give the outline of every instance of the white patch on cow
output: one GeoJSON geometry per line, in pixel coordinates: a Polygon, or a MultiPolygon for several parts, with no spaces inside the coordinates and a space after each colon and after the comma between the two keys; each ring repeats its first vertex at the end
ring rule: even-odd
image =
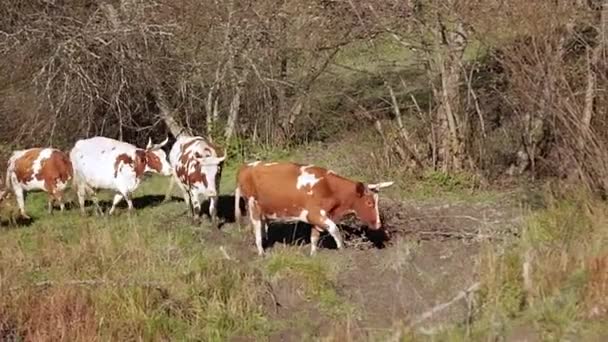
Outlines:
{"type": "Polygon", "coordinates": [[[337,245],[338,249],[342,249],[344,246],[340,232],[338,227],[337,226],[331,219],[328,218],[324,220],[324,224],[326,225],[326,228],[330,234],[334,239],[337,245]]]}
{"type": "MultiPolygon", "coordinates": [[[[258,250],[258,253],[260,256],[264,254],[263,244],[262,237],[262,224],[261,220],[254,218],[253,210],[249,209],[249,214],[250,220],[254,230],[256,246],[258,250]]],[[[255,198],[251,197],[248,200],[248,207],[253,208],[255,204],[255,198]]]]}
{"type": "Polygon", "coordinates": [[[266,218],[273,219],[277,219],[277,215],[278,214],[274,213],[266,216],[268,217],[266,218]]]}
{"type": "Polygon", "coordinates": [[[53,151],[53,150],[49,148],[46,148],[41,150],[39,155],[35,160],[32,167],[34,175],[38,175],[40,172],[42,168],[42,163],[46,160],[50,158],[53,151]]]}
{"type": "Polygon", "coordinates": [[[248,163],[248,166],[256,166],[260,163],[262,162],[260,161],[256,161],[248,163]]]}
{"type": "Polygon", "coordinates": [[[313,191],[311,190],[306,193],[309,195],[313,195],[313,191]]]}
{"type": "Polygon", "coordinates": [[[328,170],[327,173],[328,174],[336,174],[336,172],[332,170],[328,170]]]}
{"type": "Polygon", "coordinates": [[[298,218],[302,221],[308,223],[307,217],[309,212],[308,210],[304,209],[300,212],[300,214],[298,218]]]}
{"type": "Polygon", "coordinates": [[[321,216],[324,217],[326,216],[326,211],[322,209],[320,211],[321,216]]]}
{"type": "Polygon", "coordinates": [[[313,165],[310,165],[310,166],[306,166],[301,168],[301,174],[298,176],[297,181],[296,187],[297,189],[301,189],[303,187],[308,186],[312,187],[323,178],[318,178],[313,174],[305,171],[305,169],[311,166],[313,165]]]}
{"type": "MultiPolygon", "coordinates": [[[[274,219],[281,222],[298,222],[298,221],[302,222],[309,223],[307,218],[308,216],[309,211],[305,209],[303,209],[298,216],[280,216],[280,217],[275,213],[271,215],[276,216],[272,219],[274,219]]],[[[286,214],[288,210],[283,210],[284,214],[286,214]]],[[[266,216],[269,218],[272,216],[266,216]]]]}
{"type": "Polygon", "coordinates": [[[265,163],[264,166],[270,166],[278,164],[279,163],[273,162],[269,162],[271,163],[265,163]]]}

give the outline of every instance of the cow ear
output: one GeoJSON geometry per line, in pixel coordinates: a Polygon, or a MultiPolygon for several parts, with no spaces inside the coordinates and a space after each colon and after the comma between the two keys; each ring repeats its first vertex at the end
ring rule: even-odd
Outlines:
{"type": "Polygon", "coordinates": [[[358,196],[358,197],[362,197],[364,194],[366,189],[365,185],[361,182],[357,182],[356,187],[356,192],[358,196]]]}

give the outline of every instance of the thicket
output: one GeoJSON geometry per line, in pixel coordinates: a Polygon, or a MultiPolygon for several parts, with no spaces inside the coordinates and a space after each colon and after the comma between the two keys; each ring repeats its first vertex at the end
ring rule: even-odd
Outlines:
{"type": "Polygon", "coordinates": [[[53,1],[8,1],[0,10],[0,152],[4,157],[12,149],[36,145],[51,145],[67,148],[78,138],[100,134],[143,145],[148,136],[158,139],[183,128],[227,145],[239,145],[241,155],[256,145],[293,146],[367,128],[374,128],[383,147],[374,152],[383,165],[412,172],[433,169],[448,173],[471,170],[489,180],[504,175],[554,176],[580,182],[593,191],[604,192],[607,186],[606,129],[606,6],[603,1],[449,0],[358,1],[269,1],[117,0],[113,1],[61,0],[53,1]]]}

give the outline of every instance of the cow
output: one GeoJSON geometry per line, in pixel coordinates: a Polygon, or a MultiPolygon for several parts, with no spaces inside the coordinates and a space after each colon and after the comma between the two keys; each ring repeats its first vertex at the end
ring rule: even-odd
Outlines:
{"type": "Polygon", "coordinates": [[[238,224],[241,215],[239,203],[241,197],[245,198],[247,202],[250,222],[253,227],[258,254],[263,256],[264,252],[262,244],[262,225],[266,226],[268,220],[291,222],[300,221],[314,225],[311,231],[311,255],[315,255],[321,231],[327,230],[334,239],[339,249],[343,249],[343,241],[336,223],[348,213],[353,213],[372,229],[380,229],[382,225],[379,214],[378,203],[378,195],[379,189],[390,186],[394,182],[386,182],[365,185],[364,183],[347,179],[330,170],[320,167],[289,162],[276,163],[272,162],[266,163],[258,161],[241,166],[237,174],[237,186],[235,192],[235,219],[238,224]]]}
{"type": "Polygon", "coordinates": [[[167,191],[167,198],[170,194],[175,181],[183,192],[183,196],[192,216],[196,219],[200,216],[201,210],[201,197],[209,198],[209,216],[212,222],[216,219],[217,201],[223,163],[226,157],[222,149],[199,136],[179,136],[173,146],[169,154],[169,160],[172,167],[173,177],[170,181],[169,187],[167,191]]]}
{"type": "Polygon", "coordinates": [[[36,148],[14,151],[9,159],[6,176],[7,189],[13,190],[19,209],[20,215],[26,219],[30,219],[25,210],[24,195],[26,191],[45,191],[48,195],[48,212],[52,214],[54,202],[58,202],[62,212],[65,207],[63,200],[63,195],[66,188],[73,175],[72,165],[66,153],[54,148],[48,148],[36,147],[36,148]]]}
{"type": "Polygon", "coordinates": [[[160,144],[153,145],[151,138],[144,150],[131,144],[105,137],[98,136],[77,141],[75,145],[70,152],[70,156],[74,169],[74,181],[81,213],[85,214],[84,204],[87,194],[91,195],[95,205],[97,214],[103,214],[96,195],[98,189],[112,190],[116,192],[109,215],[113,214],[118,203],[125,198],[130,213],[133,209],[131,195],[138,187],[145,173],[156,173],[165,176],[171,176],[171,168],[167,160],[166,155],[162,148],[168,142],[168,138],[160,144]]]}

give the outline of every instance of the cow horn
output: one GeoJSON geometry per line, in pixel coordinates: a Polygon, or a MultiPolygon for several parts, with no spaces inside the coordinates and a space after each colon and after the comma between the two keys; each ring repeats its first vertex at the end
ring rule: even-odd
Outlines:
{"type": "Polygon", "coordinates": [[[394,182],[392,181],[388,181],[390,182],[382,182],[374,184],[369,184],[368,187],[369,189],[374,190],[379,190],[379,189],[391,186],[394,182]]]}
{"type": "Polygon", "coordinates": [[[209,165],[220,164],[226,158],[225,156],[221,157],[208,156],[203,158],[202,159],[203,164],[209,165]]]}
{"type": "Polygon", "coordinates": [[[149,138],[146,148],[146,149],[150,149],[153,145],[152,143],[152,139],[150,138],[149,138]]]}
{"type": "Polygon", "coordinates": [[[159,144],[158,143],[157,148],[161,148],[167,144],[169,140],[168,135],[165,140],[159,144]]]}

